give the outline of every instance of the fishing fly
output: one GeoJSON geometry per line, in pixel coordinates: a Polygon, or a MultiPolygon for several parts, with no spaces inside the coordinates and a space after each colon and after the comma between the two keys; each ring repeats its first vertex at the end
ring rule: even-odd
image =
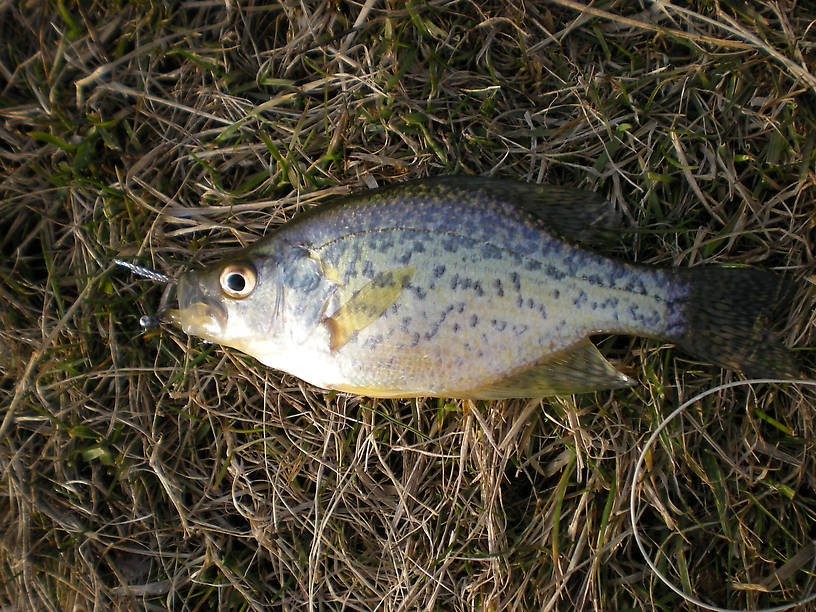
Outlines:
{"type": "MultiPolygon", "coordinates": [[[[146,267],[127,261],[119,259],[114,259],[113,262],[117,265],[125,268],[129,270],[137,276],[159,283],[167,285],[172,285],[176,283],[175,279],[171,277],[146,267]]],[[[145,314],[139,318],[139,324],[142,330],[146,332],[156,328],[160,326],[160,316],[145,314]]],[[[163,309],[161,307],[158,313],[162,313],[163,309]]]]}

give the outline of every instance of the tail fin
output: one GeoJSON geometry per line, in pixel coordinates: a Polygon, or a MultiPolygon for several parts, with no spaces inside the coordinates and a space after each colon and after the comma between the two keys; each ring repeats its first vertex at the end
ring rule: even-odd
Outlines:
{"type": "Polygon", "coordinates": [[[726,368],[742,371],[745,375],[755,377],[774,376],[795,378],[798,368],[792,354],[770,330],[780,319],[773,316],[783,311],[789,305],[793,292],[793,285],[772,272],[750,269],[698,268],[679,272],[684,276],[689,290],[685,308],[685,333],[675,340],[685,351],[726,368]]]}

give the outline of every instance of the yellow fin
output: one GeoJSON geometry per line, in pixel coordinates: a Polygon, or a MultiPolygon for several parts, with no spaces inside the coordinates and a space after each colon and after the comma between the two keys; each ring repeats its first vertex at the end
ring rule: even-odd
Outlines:
{"type": "Polygon", "coordinates": [[[605,389],[619,388],[633,385],[634,381],[614,368],[587,338],[567,349],[547,357],[528,368],[497,381],[461,394],[454,392],[451,396],[474,399],[533,398],[557,395],[588,392],[605,389]]]}
{"type": "Polygon", "coordinates": [[[406,285],[410,282],[415,270],[413,266],[395,269],[379,274],[359,290],[333,314],[324,320],[330,332],[330,350],[334,351],[345,345],[353,335],[366,327],[382,315],[387,308],[396,302],[406,285]]]}

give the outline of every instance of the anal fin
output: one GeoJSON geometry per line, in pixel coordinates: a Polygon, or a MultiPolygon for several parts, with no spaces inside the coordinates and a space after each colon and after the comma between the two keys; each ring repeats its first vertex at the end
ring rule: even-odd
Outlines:
{"type": "Polygon", "coordinates": [[[599,390],[619,388],[633,385],[634,381],[617,370],[603,356],[589,339],[585,339],[569,348],[547,357],[527,368],[487,385],[470,390],[462,394],[456,393],[457,397],[473,399],[535,398],[556,395],[590,392],[599,390]]]}

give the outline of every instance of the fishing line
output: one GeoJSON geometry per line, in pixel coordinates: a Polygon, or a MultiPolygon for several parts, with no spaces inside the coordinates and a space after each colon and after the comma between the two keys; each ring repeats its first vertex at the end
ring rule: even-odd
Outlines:
{"type": "Polygon", "coordinates": [[[170,284],[175,283],[175,279],[153,270],[130,262],[118,259],[112,260],[115,264],[126,268],[138,276],[157,282],[164,284],[170,284]]]}
{"type": "MultiPolygon", "coordinates": [[[[113,259],[114,263],[129,270],[136,275],[152,281],[164,284],[169,286],[176,284],[176,279],[153,270],[121,259],[113,259]]],[[[147,332],[160,326],[160,316],[146,314],[139,318],[139,324],[143,331],[147,332]]],[[[159,312],[162,312],[166,304],[168,291],[165,291],[162,297],[159,312]]]]}
{"type": "MultiPolygon", "coordinates": [[[[745,612],[745,610],[722,608],[700,600],[686,593],[659,570],[655,562],[646,551],[638,529],[637,516],[639,509],[639,503],[638,486],[645,457],[658,437],[673,419],[682,413],[690,406],[708,396],[733,387],[757,384],[781,384],[804,385],[816,387],[816,380],[810,379],[798,379],[790,380],[770,378],[751,379],[722,384],[702,392],[683,403],[663,420],[647,440],[637,460],[632,478],[630,494],[630,517],[633,536],[637,546],[653,573],[669,588],[688,602],[695,605],[713,612],[745,612]]],[[[780,612],[809,603],[816,600],[816,591],[801,599],[777,606],[759,609],[753,612],[780,612]]]]}

